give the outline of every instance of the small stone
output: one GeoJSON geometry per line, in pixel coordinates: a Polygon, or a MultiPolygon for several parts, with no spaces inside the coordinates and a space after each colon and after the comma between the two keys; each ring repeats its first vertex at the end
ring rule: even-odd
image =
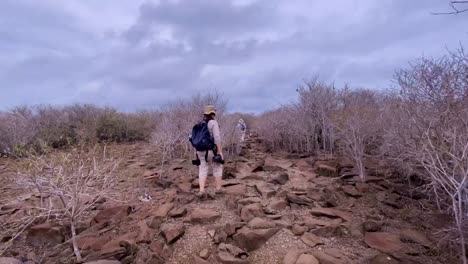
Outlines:
{"type": "Polygon", "coordinates": [[[297,224],[295,224],[292,226],[292,230],[291,230],[293,234],[297,236],[301,236],[306,232],[308,231],[308,227],[304,226],[301,226],[297,224]]]}
{"type": "Polygon", "coordinates": [[[209,249],[206,248],[202,250],[199,255],[201,258],[207,260],[209,258],[210,254],[211,254],[209,249]]]}
{"type": "Polygon", "coordinates": [[[192,223],[201,223],[201,224],[213,221],[221,217],[221,216],[217,211],[210,209],[205,209],[197,208],[190,214],[189,219],[188,221],[192,223]]]}
{"type": "Polygon", "coordinates": [[[164,224],[161,228],[161,232],[167,243],[171,244],[178,240],[180,238],[185,234],[185,229],[184,225],[180,224],[164,224]]]}
{"type": "Polygon", "coordinates": [[[296,263],[297,264],[319,264],[319,262],[313,255],[307,254],[304,254],[300,255],[296,263]]]}
{"type": "Polygon", "coordinates": [[[296,263],[298,259],[304,252],[303,250],[291,249],[286,254],[283,259],[283,264],[296,264],[296,263]]]}
{"type": "Polygon", "coordinates": [[[175,208],[170,211],[169,214],[170,217],[177,218],[185,216],[187,213],[187,208],[183,207],[179,208],[175,208]]]}
{"type": "Polygon", "coordinates": [[[211,238],[215,238],[214,237],[216,233],[216,231],[214,230],[208,230],[208,233],[211,238]]]}
{"type": "Polygon", "coordinates": [[[253,229],[257,229],[274,228],[276,225],[274,223],[264,219],[257,217],[253,219],[248,223],[248,226],[253,229]]]}
{"type": "Polygon", "coordinates": [[[402,250],[405,246],[401,241],[399,235],[395,234],[388,233],[382,232],[369,232],[365,234],[365,238],[364,240],[366,244],[370,247],[378,250],[384,253],[394,253],[402,250]]]}
{"type": "Polygon", "coordinates": [[[262,216],[264,213],[262,207],[259,203],[253,203],[255,204],[250,204],[243,207],[242,206],[241,213],[241,218],[244,222],[248,222],[256,217],[262,216]]]}
{"type": "Polygon", "coordinates": [[[322,239],[319,237],[311,233],[306,233],[301,236],[301,241],[305,244],[312,248],[316,246],[316,245],[320,245],[324,244],[322,239]]]}

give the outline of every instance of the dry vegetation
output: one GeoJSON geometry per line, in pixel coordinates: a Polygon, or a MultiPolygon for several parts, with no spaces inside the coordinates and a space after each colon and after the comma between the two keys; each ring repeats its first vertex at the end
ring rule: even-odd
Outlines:
{"type": "Polygon", "coordinates": [[[183,100],[171,103],[157,111],[128,114],[120,113],[113,109],[82,105],[61,108],[48,106],[32,107],[19,107],[7,112],[0,112],[0,155],[22,159],[15,181],[41,198],[41,203],[30,210],[28,215],[9,226],[12,240],[32,224],[51,218],[69,224],[74,251],[77,260],[81,261],[80,251],[75,242],[76,226],[81,215],[86,213],[102,197],[111,197],[110,191],[120,177],[116,171],[119,161],[106,156],[106,144],[141,141],[150,143],[153,150],[159,154],[160,180],[167,162],[179,158],[190,159],[194,152],[187,140],[192,126],[200,117],[204,104],[215,104],[219,112],[218,118],[222,129],[225,151],[228,157],[234,157],[239,153],[237,120],[241,117],[254,127],[268,150],[328,157],[339,157],[352,162],[362,183],[376,171],[367,171],[368,164],[378,162],[382,173],[389,173],[389,177],[400,177],[412,182],[416,177],[420,182],[415,188],[424,189],[441,211],[448,212],[452,215],[455,223],[450,237],[459,247],[461,256],[467,256],[468,222],[468,58],[462,50],[438,59],[421,58],[395,74],[395,89],[386,92],[366,89],[337,88],[333,84],[322,82],[317,78],[310,80],[297,90],[299,100],[295,103],[268,112],[258,116],[226,113],[227,101],[217,92],[194,96],[191,100],[183,100]]]}
{"type": "Polygon", "coordinates": [[[427,192],[437,203],[442,211],[450,211],[456,222],[456,240],[460,248],[462,257],[466,255],[468,212],[468,56],[461,50],[438,59],[423,58],[412,63],[409,68],[398,71],[395,75],[396,88],[389,92],[361,89],[337,88],[332,84],[327,84],[314,79],[299,89],[299,102],[264,114],[258,118],[258,130],[272,150],[284,150],[300,153],[325,153],[345,156],[352,160],[362,181],[366,180],[366,161],[379,160],[390,167],[402,177],[417,177],[423,180],[427,192]]]}

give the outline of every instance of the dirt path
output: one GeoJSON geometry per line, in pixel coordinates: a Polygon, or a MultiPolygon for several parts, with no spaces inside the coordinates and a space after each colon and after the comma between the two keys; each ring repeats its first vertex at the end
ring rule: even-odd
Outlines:
{"type": "MultiPolygon", "coordinates": [[[[447,225],[447,221],[438,221],[428,208],[432,207],[422,192],[409,192],[404,185],[373,175],[368,183],[360,183],[350,166],[343,166],[332,160],[322,160],[312,157],[290,157],[286,155],[266,153],[256,138],[248,140],[239,158],[226,164],[225,194],[214,194],[212,177],[208,180],[208,192],[213,194],[203,199],[196,198],[197,186],[197,170],[186,160],[176,160],[166,167],[163,181],[159,181],[160,168],[154,165],[155,156],[141,145],[132,146],[124,151],[133,154],[128,156],[123,173],[128,176],[120,183],[121,198],[117,201],[108,200],[96,207],[96,212],[83,222],[83,230],[79,235],[79,242],[86,260],[117,259],[122,263],[257,263],[262,264],[283,263],[287,264],[302,263],[342,264],[353,263],[456,263],[443,252],[438,251],[437,237],[432,234],[447,225]],[[152,198],[148,201],[139,201],[138,196],[145,192],[152,198]]],[[[5,254],[32,263],[72,263],[73,255],[68,244],[58,244],[40,260],[31,258],[29,251],[39,256],[45,245],[32,245],[26,235],[5,254]]],[[[49,229],[44,231],[45,238],[42,242],[53,243],[49,229]]],[[[9,221],[2,214],[1,221],[9,221]]]]}

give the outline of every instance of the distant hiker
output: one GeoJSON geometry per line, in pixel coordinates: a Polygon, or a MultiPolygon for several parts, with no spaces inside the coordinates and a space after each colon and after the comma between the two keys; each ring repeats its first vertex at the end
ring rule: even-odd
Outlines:
{"type": "Polygon", "coordinates": [[[193,146],[196,150],[196,159],[193,163],[199,166],[199,183],[200,189],[198,194],[200,197],[204,195],[207,176],[210,168],[212,169],[215,180],[216,193],[222,193],[221,186],[222,188],[222,179],[224,159],[222,151],[221,140],[221,135],[219,125],[215,119],[216,115],[215,106],[209,105],[205,107],[203,120],[194,126],[192,132],[190,140],[193,146]]]}
{"type": "Polygon", "coordinates": [[[241,133],[241,137],[240,141],[243,142],[245,141],[245,137],[247,129],[246,123],[245,123],[243,119],[241,118],[238,123],[237,127],[238,127],[241,133]]]}

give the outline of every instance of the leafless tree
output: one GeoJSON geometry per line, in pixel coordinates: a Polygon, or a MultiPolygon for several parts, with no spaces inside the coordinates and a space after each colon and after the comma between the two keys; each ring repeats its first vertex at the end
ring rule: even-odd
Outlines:
{"type": "Polygon", "coordinates": [[[364,182],[366,178],[364,160],[377,146],[380,140],[382,133],[382,127],[380,123],[380,105],[375,92],[368,90],[348,90],[342,94],[341,110],[336,113],[334,123],[338,132],[338,141],[346,154],[353,159],[361,180],[364,182]]]}
{"type": "MultiPolygon", "coordinates": [[[[421,168],[428,177],[436,197],[443,196],[449,197],[451,202],[449,206],[456,220],[458,237],[463,263],[466,264],[466,227],[468,203],[467,197],[468,187],[468,75],[468,61],[465,53],[461,50],[439,59],[433,59],[423,58],[412,64],[410,68],[399,71],[395,76],[400,89],[400,98],[399,107],[401,111],[399,122],[405,133],[394,139],[404,142],[404,144],[395,144],[408,154],[402,163],[409,162],[421,168]]],[[[393,145],[395,141],[388,143],[393,145]]]]}
{"type": "Polygon", "coordinates": [[[445,12],[438,12],[432,14],[436,15],[455,15],[466,12],[468,11],[468,1],[460,0],[457,1],[453,0],[448,2],[450,3],[449,4],[452,10],[453,11],[445,12]]]}
{"type": "Polygon", "coordinates": [[[309,126],[309,133],[315,136],[315,141],[321,145],[321,149],[329,153],[333,153],[334,149],[335,134],[334,127],[331,120],[331,116],[336,109],[338,104],[338,93],[333,84],[327,84],[320,81],[317,76],[311,80],[305,82],[305,87],[298,89],[300,101],[299,106],[304,113],[309,117],[309,122],[305,123],[309,126]]]}
{"type": "Polygon", "coordinates": [[[77,223],[81,215],[86,212],[98,201],[104,197],[111,197],[111,191],[114,184],[119,181],[115,171],[120,161],[107,156],[105,146],[101,151],[96,147],[91,149],[77,148],[65,153],[57,153],[46,156],[31,156],[26,163],[25,167],[21,168],[18,173],[17,182],[20,186],[28,188],[41,197],[47,198],[36,210],[40,216],[45,212],[49,215],[54,215],[57,219],[70,224],[71,238],[74,252],[78,262],[82,261],[81,253],[76,240],[76,229],[77,223]]]}

